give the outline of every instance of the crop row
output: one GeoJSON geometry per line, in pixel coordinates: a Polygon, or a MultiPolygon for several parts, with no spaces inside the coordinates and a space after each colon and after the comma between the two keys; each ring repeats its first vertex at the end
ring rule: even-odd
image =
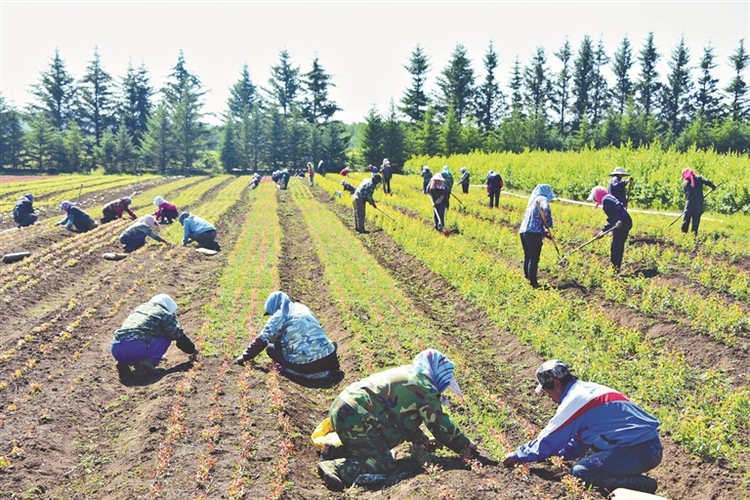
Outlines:
{"type": "MultiPolygon", "coordinates": [[[[521,341],[530,345],[542,356],[565,359],[571,362],[583,377],[619,388],[647,406],[661,418],[663,428],[691,451],[708,458],[726,457],[735,462],[741,461],[750,445],[747,438],[747,418],[750,414],[749,394],[747,388],[734,389],[721,372],[711,369],[701,370],[690,367],[678,353],[666,352],[646,339],[641,331],[618,325],[596,306],[577,300],[570,300],[557,290],[537,290],[521,285],[525,281],[518,267],[488,253],[485,245],[461,234],[446,238],[425,223],[426,216],[416,221],[412,216],[391,210],[396,223],[375,214],[371,215],[403,249],[442,276],[466,298],[480,307],[500,326],[516,334],[521,341]],[[529,310],[529,304],[534,304],[533,315],[529,310]]],[[[319,182],[329,193],[338,188],[333,177],[319,182]]],[[[420,206],[411,206],[411,213],[420,213],[420,206]]],[[[418,203],[430,205],[424,198],[418,203]]],[[[338,203],[349,204],[344,199],[338,203]]]]}

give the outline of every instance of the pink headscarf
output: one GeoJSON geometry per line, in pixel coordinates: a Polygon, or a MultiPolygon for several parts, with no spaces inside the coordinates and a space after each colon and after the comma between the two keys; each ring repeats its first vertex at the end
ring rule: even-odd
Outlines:
{"type": "Polygon", "coordinates": [[[695,185],[695,173],[692,169],[688,168],[684,168],[686,169],[683,169],[681,175],[683,180],[690,180],[691,186],[694,187],[695,185]]]}
{"type": "Polygon", "coordinates": [[[595,209],[597,209],[602,203],[603,198],[607,195],[607,190],[600,186],[595,186],[592,190],[589,197],[588,196],[588,201],[596,201],[595,209]]]}

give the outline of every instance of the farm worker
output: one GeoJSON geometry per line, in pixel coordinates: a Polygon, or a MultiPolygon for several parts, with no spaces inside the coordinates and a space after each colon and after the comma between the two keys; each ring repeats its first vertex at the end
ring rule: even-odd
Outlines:
{"type": "Polygon", "coordinates": [[[682,172],[682,178],[684,181],[682,187],[685,194],[686,203],[683,216],[683,222],[681,228],[682,233],[687,233],[691,220],[692,222],[692,232],[697,236],[701,216],[704,210],[704,201],[703,184],[709,186],[713,191],[717,188],[712,182],[702,176],[696,175],[694,171],[689,168],[685,168],[682,172]]]}
{"type": "Polygon", "coordinates": [[[281,170],[280,173],[279,179],[277,184],[279,189],[286,190],[291,176],[288,169],[284,168],[286,169],[281,170]]]}
{"type": "Polygon", "coordinates": [[[350,170],[346,167],[342,169],[339,174],[342,176],[347,177],[350,172],[350,170]]]}
{"type": "Polygon", "coordinates": [[[187,212],[182,212],[178,219],[179,223],[183,226],[183,237],[182,241],[183,245],[187,245],[191,240],[196,241],[198,248],[205,248],[220,251],[220,245],[215,240],[217,234],[216,229],[212,224],[201,218],[195,215],[192,215],[187,212]]]}
{"type": "Polygon", "coordinates": [[[628,203],[627,188],[629,183],[632,183],[632,177],[625,172],[624,168],[617,166],[610,175],[611,179],[607,188],[607,192],[613,196],[627,208],[628,203]],[[624,177],[630,177],[625,180],[624,177]]]}
{"type": "Polygon", "coordinates": [[[521,241],[524,254],[523,267],[525,277],[534,288],[538,288],[537,273],[544,237],[549,237],[548,228],[553,227],[553,221],[549,204],[556,196],[549,184],[540,184],[535,187],[530,196],[519,231],[521,241]]]}
{"type": "Polygon", "coordinates": [[[459,171],[462,175],[461,180],[460,178],[459,183],[462,187],[463,194],[467,194],[469,192],[470,178],[470,174],[466,168],[462,167],[459,171]]]}
{"type": "Polygon", "coordinates": [[[390,162],[387,158],[384,158],[381,166],[379,170],[382,177],[383,189],[386,194],[390,194],[391,192],[390,182],[393,174],[392,169],[390,162]]]}
{"type": "Polygon", "coordinates": [[[487,175],[486,182],[486,187],[489,198],[489,207],[498,207],[501,190],[504,184],[503,180],[500,174],[490,170],[487,175]]]}
{"type": "Polygon", "coordinates": [[[454,181],[453,177],[448,166],[444,165],[441,171],[442,176],[444,180],[448,193],[448,197],[447,208],[451,207],[450,206],[450,197],[454,181]]]}
{"type": "Polygon", "coordinates": [[[30,226],[36,222],[38,217],[35,213],[33,206],[34,199],[32,193],[27,193],[19,198],[14,207],[13,214],[14,221],[17,225],[18,228],[30,226]]]}
{"type": "Polygon", "coordinates": [[[111,345],[111,352],[118,364],[118,370],[127,369],[131,364],[153,373],[160,373],[156,368],[162,359],[172,341],[176,341],[177,348],[190,355],[190,360],[194,361],[198,354],[195,345],[186,335],[180,325],[176,315],[177,305],[169,295],[163,294],[157,294],[147,302],[136,307],[125,320],[122,325],[114,334],[114,339],[111,345]]]}
{"type": "Polygon", "coordinates": [[[445,225],[445,212],[447,207],[448,195],[447,187],[442,174],[437,172],[432,178],[427,188],[428,193],[432,199],[433,213],[435,229],[439,231],[443,229],[445,225]]]}
{"type": "Polygon", "coordinates": [[[123,216],[123,212],[127,212],[130,216],[131,220],[135,220],[137,217],[135,213],[129,208],[132,203],[132,199],[127,197],[111,201],[104,206],[102,211],[103,217],[99,220],[103,224],[113,221],[123,216]]]}
{"type": "Polygon", "coordinates": [[[601,487],[611,491],[621,487],[653,494],[657,487],[655,479],[640,474],[656,467],[662,460],[662,446],[657,430],[660,424],[657,419],[633,403],[621,393],[608,387],[591,382],[580,381],[570,373],[568,366],[560,360],[551,360],[541,364],[536,373],[537,385],[536,394],[543,392],[559,406],[555,415],[537,437],[505,456],[503,463],[507,467],[517,463],[540,462],[552,456],[561,456],[568,461],[578,459],[591,449],[594,453],[576,462],[572,468],[571,474],[596,487],[601,487]]]}
{"type": "Polygon", "coordinates": [[[86,232],[96,227],[96,222],[85,212],[68,200],[66,200],[60,203],[60,210],[66,213],[66,216],[54,225],[56,226],[61,225],[65,225],[66,229],[81,233],[86,232]]]}
{"type": "Polygon", "coordinates": [[[251,342],[243,353],[235,359],[235,363],[243,365],[265,350],[269,357],[284,368],[283,372],[305,378],[322,378],[329,377],[340,371],[336,343],[329,340],[319,321],[308,307],[301,303],[292,301],[286,293],[277,290],[269,295],[264,305],[265,313],[270,316],[259,335],[251,342]]]}
{"type": "Polygon", "coordinates": [[[378,167],[372,164],[370,164],[367,169],[371,174],[372,175],[377,174],[379,170],[378,167]]]}
{"type": "Polygon", "coordinates": [[[124,252],[129,253],[145,245],[146,239],[146,235],[161,243],[170,244],[158,235],[152,230],[158,225],[155,217],[152,215],[146,215],[125,229],[121,234],[119,238],[120,243],[124,245],[124,252]]]}
{"type": "Polygon", "coordinates": [[[312,162],[308,162],[307,165],[308,174],[309,178],[309,185],[312,186],[314,185],[314,176],[315,174],[314,165],[312,162]]]}
{"type": "Polygon", "coordinates": [[[434,349],[428,349],[419,353],[414,359],[412,364],[386,370],[349,385],[334,400],[330,409],[330,421],[342,444],[336,447],[324,447],[321,454],[322,461],[318,465],[318,472],[330,490],[341,491],[345,485],[352,484],[360,474],[383,474],[397,466],[391,449],[406,441],[425,446],[433,442],[419,428],[423,422],[436,440],[467,459],[478,446],[463,434],[442,408],[442,395],[447,389],[462,397],[460,389],[453,373],[455,365],[445,355],[434,349]]]}
{"type": "Polygon", "coordinates": [[[612,195],[608,194],[604,188],[600,186],[596,186],[592,190],[588,200],[596,202],[595,209],[601,205],[607,217],[607,223],[597,235],[597,237],[601,237],[608,230],[613,229],[610,256],[610,260],[614,268],[619,271],[621,267],[625,244],[629,232],[632,227],[632,220],[624,205],[612,195]]]}
{"type": "Polygon", "coordinates": [[[366,202],[370,204],[377,209],[373,196],[375,189],[381,182],[381,176],[376,173],[370,178],[366,178],[361,181],[352,198],[353,202],[354,212],[355,230],[361,233],[365,233],[366,202]]]}
{"type": "Polygon", "coordinates": [[[342,179],[341,184],[343,187],[343,189],[353,195],[355,193],[356,189],[353,185],[349,183],[342,179]]]}
{"type": "Polygon", "coordinates": [[[433,175],[431,171],[427,165],[423,166],[421,174],[420,174],[423,178],[423,193],[427,195],[427,188],[430,181],[433,175]]]}
{"type": "Polygon", "coordinates": [[[178,211],[175,205],[170,203],[160,196],[156,196],[153,203],[157,208],[154,215],[160,224],[172,224],[178,217],[178,211]]]}

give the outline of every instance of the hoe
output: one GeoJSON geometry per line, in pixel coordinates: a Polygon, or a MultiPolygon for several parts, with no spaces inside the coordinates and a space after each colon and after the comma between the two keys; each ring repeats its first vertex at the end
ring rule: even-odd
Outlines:
{"type": "Polygon", "coordinates": [[[558,258],[561,258],[561,262],[563,260],[560,255],[560,251],[557,243],[549,226],[547,222],[546,217],[538,201],[535,203],[540,215],[544,226],[547,231],[549,236],[552,241],[557,252],[558,258]]]}
{"type": "Polygon", "coordinates": [[[614,226],[606,231],[605,231],[598,234],[593,238],[580,245],[569,252],[565,255],[559,260],[558,265],[564,265],[568,256],[573,253],[579,250],[593,242],[601,238],[612,231],[617,228],[614,226]]]}

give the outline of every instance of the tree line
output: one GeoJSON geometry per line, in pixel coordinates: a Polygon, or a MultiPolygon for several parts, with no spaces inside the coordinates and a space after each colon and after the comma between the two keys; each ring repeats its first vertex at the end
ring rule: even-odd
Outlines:
{"type": "Polygon", "coordinates": [[[182,173],[211,172],[221,168],[231,172],[253,172],[259,170],[302,167],[305,158],[321,160],[331,169],[344,167],[350,136],[347,125],[332,118],[340,108],[327,96],[332,82],[316,56],[310,70],[305,73],[292,64],[288,51],[282,51],[277,65],[272,66],[267,88],[261,88],[252,81],[247,64],[242,68],[239,79],[231,87],[222,126],[213,127],[206,124],[203,97],[207,91],[198,77],[188,69],[182,51],[162,88],[155,88],[144,65],[136,68],[129,64],[125,76],[116,80],[103,68],[97,49],[83,77],[77,81],[70,73],[57,49],[53,58],[31,89],[34,100],[23,111],[16,108],[0,96],[0,164],[5,171],[29,169],[67,173],[88,171],[100,167],[109,173],[139,172],[182,173]]]}
{"type": "Polygon", "coordinates": [[[508,87],[502,90],[496,77],[500,59],[491,42],[483,58],[484,76],[478,77],[464,46],[457,44],[447,64],[436,78],[437,90],[429,94],[426,88],[431,64],[422,47],[417,44],[405,68],[411,76],[411,84],[404,92],[397,107],[393,102],[384,117],[377,109],[370,109],[362,131],[362,154],[371,161],[381,156],[395,136],[390,130],[401,115],[401,157],[462,154],[474,151],[493,152],[535,150],[560,151],[628,145],[635,148],[657,144],[683,151],[693,148],[723,152],[750,152],[750,105],[744,73],[750,61],[742,39],[727,61],[733,69],[733,78],[722,88],[712,72],[718,66],[714,50],[709,43],[695,66],[683,37],[672,51],[668,63],[669,72],[661,80],[656,68],[661,55],[650,32],[640,51],[635,52],[628,37],[623,38],[612,58],[606,53],[601,38],[596,44],[587,34],[575,53],[568,39],[553,55],[561,66],[558,72],[551,71],[547,51],[538,47],[526,65],[515,59],[511,69],[508,87]],[[615,80],[607,80],[606,68],[611,70],[615,80]]]}
{"type": "Polygon", "coordinates": [[[322,161],[327,171],[378,163],[387,156],[397,170],[413,155],[445,156],[473,151],[576,150],[626,145],[636,148],[655,144],[686,150],[690,148],[711,149],[720,152],[750,152],[750,103],[744,73],[750,61],[742,40],[725,62],[733,68],[733,78],[722,86],[712,73],[718,65],[712,45],[704,46],[700,59],[695,64],[683,38],[670,53],[667,73],[662,79],[656,69],[661,57],[651,32],[637,52],[626,36],[610,58],[601,42],[584,36],[576,52],[568,40],[553,55],[560,69],[552,72],[546,50],[539,46],[524,66],[516,56],[505,88],[501,88],[497,75],[500,59],[491,42],[483,57],[483,75],[476,73],[465,47],[458,44],[435,81],[437,90],[427,92],[431,62],[421,45],[415,46],[404,68],[412,78],[397,104],[392,101],[384,116],[374,107],[360,124],[345,124],[334,118],[340,107],[328,96],[334,81],[315,56],[308,72],[303,72],[286,50],[282,50],[265,88],[254,82],[246,64],[230,90],[220,127],[205,124],[204,89],[198,76],[188,70],[182,52],[162,88],[153,86],[146,68],[129,65],[125,75],[116,81],[103,67],[97,50],[79,81],[70,74],[58,50],[31,90],[35,100],[23,110],[17,110],[0,95],[0,159],[3,169],[27,169],[76,172],[102,167],[108,172],[155,171],[165,173],[223,170],[237,172],[303,167],[306,160],[322,161]]]}

